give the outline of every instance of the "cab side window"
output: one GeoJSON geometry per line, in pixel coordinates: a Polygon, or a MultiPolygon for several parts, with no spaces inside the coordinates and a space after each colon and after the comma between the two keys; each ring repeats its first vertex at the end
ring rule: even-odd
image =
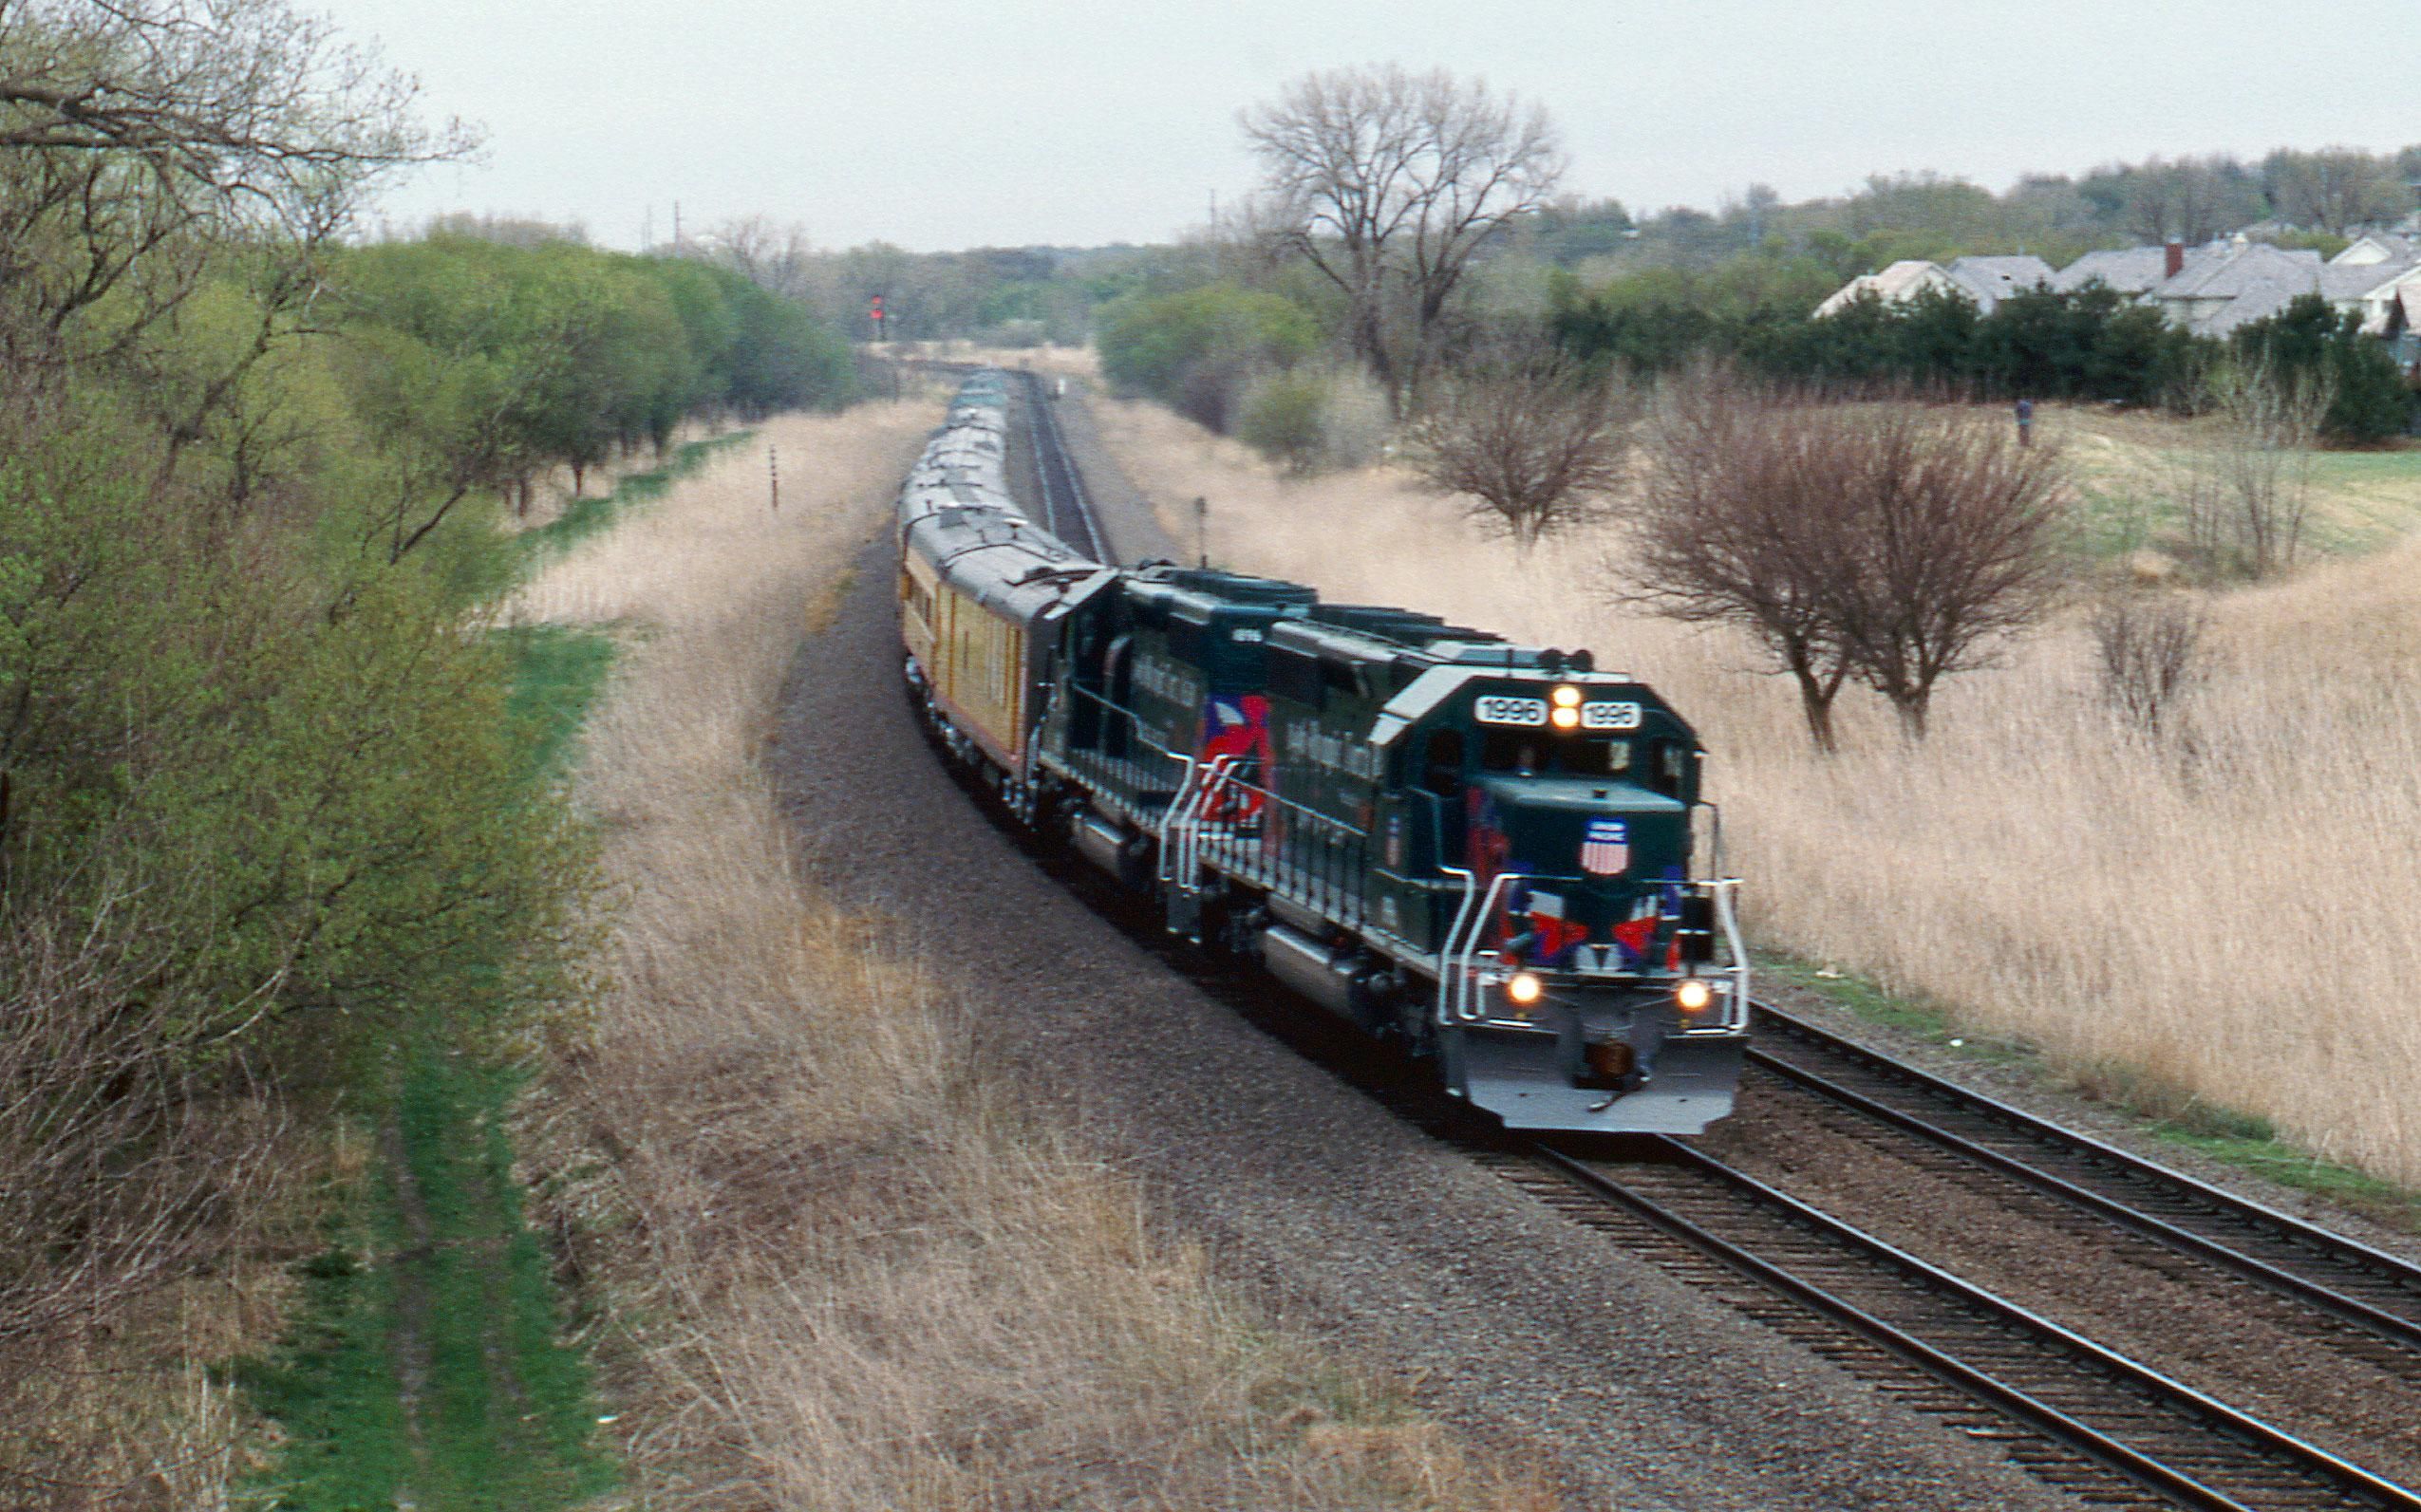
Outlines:
{"type": "Polygon", "coordinates": [[[1439,730],[1430,736],[1424,748],[1421,787],[1441,797],[1452,798],[1458,796],[1461,791],[1464,757],[1464,738],[1458,730],[1439,730]]]}
{"type": "Polygon", "coordinates": [[[1663,740],[1654,743],[1652,759],[1644,775],[1644,784],[1659,793],[1678,798],[1683,795],[1688,769],[1689,756],[1687,749],[1679,741],[1663,740]]]}

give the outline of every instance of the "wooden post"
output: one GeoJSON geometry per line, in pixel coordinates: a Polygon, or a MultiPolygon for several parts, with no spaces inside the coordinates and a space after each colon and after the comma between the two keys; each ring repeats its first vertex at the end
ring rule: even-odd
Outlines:
{"type": "Polygon", "coordinates": [[[772,512],[778,514],[779,504],[779,490],[778,455],[775,447],[769,443],[768,452],[770,492],[772,512]]]}
{"type": "Polygon", "coordinates": [[[1207,497],[1198,495],[1192,503],[1197,530],[1197,567],[1208,569],[1207,544],[1207,519],[1208,508],[1207,497]]]}

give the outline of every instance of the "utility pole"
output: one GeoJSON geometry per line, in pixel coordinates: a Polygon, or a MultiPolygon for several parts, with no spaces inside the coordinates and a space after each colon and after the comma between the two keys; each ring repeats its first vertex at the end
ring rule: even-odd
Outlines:
{"type": "Polygon", "coordinates": [[[682,252],[683,240],[680,202],[676,198],[672,205],[672,242],[674,252],[677,256],[682,252]]]}
{"type": "Polygon", "coordinates": [[[1208,569],[1207,541],[1207,525],[1208,506],[1207,497],[1198,495],[1192,502],[1197,532],[1197,564],[1199,568],[1208,569]]]}

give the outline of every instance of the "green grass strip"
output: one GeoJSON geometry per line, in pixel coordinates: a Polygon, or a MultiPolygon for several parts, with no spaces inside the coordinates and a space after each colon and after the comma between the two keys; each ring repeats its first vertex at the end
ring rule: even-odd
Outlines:
{"type": "Polygon", "coordinates": [[[300,1322],[280,1357],[238,1369],[257,1406],[280,1422],[290,1441],[280,1464],[261,1486],[280,1512],[342,1512],[410,1504],[472,1512],[542,1512],[591,1499],[614,1486],[617,1467],[596,1434],[597,1409],[585,1359],[562,1340],[564,1322],[545,1249],[526,1223],[505,1129],[516,1074],[438,1046],[416,1045],[403,1060],[389,1109],[380,1121],[381,1161],[372,1179],[346,1197],[328,1250],[307,1264],[300,1322]]]}
{"type": "Polygon", "coordinates": [[[574,498],[560,516],[543,526],[523,532],[519,537],[528,565],[542,562],[610,525],[626,508],[658,499],[677,481],[695,473],[718,454],[751,440],[756,432],[742,429],[730,434],[680,444],[666,463],[657,469],[623,476],[609,495],[574,498]]]}
{"type": "MultiPolygon", "coordinates": [[[[293,1328],[275,1358],[238,1364],[234,1374],[289,1438],[281,1462],[255,1484],[270,1505],[287,1512],[350,1512],[407,1503],[425,1508],[543,1512],[593,1499],[616,1484],[616,1464],[596,1435],[597,1409],[585,1359],[563,1342],[565,1319],[545,1247],[527,1224],[506,1129],[519,1073],[481,1062],[451,1046],[422,1042],[401,1048],[373,1119],[375,1154],[366,1177],[334,1197],[327,1250],[302,1266],[303,1294],[293,1328]]],[[[499,632],[513,673],[508,707],[535,782],[561,771],[612,663],[613,640],[596,632],[540,625],[499,632]]]]}
{"type": "Polygon", "coordinates": [[[1757,974],[1816,994],[1868,1021],[1887,1026],[1995,1065],[2015,1065],[2040,1072],[2042,1063],[2039,1052],[2022,1040],[1979,1035],[1959,1025],[1950,1008],[1923,998],[1893,993],[1874,980],[1783,952],[1759,949],[1754,953],[1753,963],[1757,974]]]}
{"type": "Polygon", "coordinates": [[[513,666],[508,713],[526,739],[532,775],[539,778],[555,775],[570,763],[573,738],[602,688],[617,650],[613,638],[602,632],[560,625],[537,624],[509,627],[496,632],[513,666]]]}

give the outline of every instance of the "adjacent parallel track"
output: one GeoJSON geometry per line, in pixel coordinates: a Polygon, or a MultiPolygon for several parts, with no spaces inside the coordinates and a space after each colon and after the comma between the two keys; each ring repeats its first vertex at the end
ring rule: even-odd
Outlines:
{"type": "Polygon", "coordinates": [[[1966,1398],[1916,1403],[1982,1437],[2024,1440],[2011,1453],[2037,1475],[2093,1501],[2243,1512],[2346,1506],[2421,1510],[2420,1497],[1925,1262],[1674,1140],[1639,1140],[1642,1160],[1609,1166],[1540,1145],[1523,1151],[1534,1170],[1552,1173],[1586,1199],[1615,1204],[1684,1251],[1679,1270],[1713,1265],[1822,1319],[1966,1398]],[[1977,1403],[2019,1430],[1995,1429],[1977,1418],[1977,1403]]]}
{"type": "Polygon", "coordinates": [[[1750,1062],[1804,1090],[2096,1216],[2121,1228],[2246,1279],[2374,1335],[2400,1353],[2421,1352],[2421,1267],[1917,1070],[1766,1005],[1756,1006],[1754,1022],[1759,1034],[1750,1062]]]}
{"type": "MultiPolygon", "coordinates": [[[[1673,1139],[1631,1141],[1639,1160],[1615,1165],[1578,1157],[1548,1142],[1523,1148],[1505,1173],[1588,1223],[1612,1204],[1635,1220],[1635,1242],[1663,1265],[1717,1284],[1733,1302],[1978,1437],[2009,1439],[2012,1458],[2087,1499],[2229,1510],[2351,1506],[2421,1509],[2421,1496],[1950,1274],[1673,1139]]],[[[2311,1308],[2314,1334],[2408,1373],[2421,1373],[2421,1268],[1924,1073],[1761,1004],[1752,1062],[1781,1080],[1898,1132],[2311,1308]]]]}

